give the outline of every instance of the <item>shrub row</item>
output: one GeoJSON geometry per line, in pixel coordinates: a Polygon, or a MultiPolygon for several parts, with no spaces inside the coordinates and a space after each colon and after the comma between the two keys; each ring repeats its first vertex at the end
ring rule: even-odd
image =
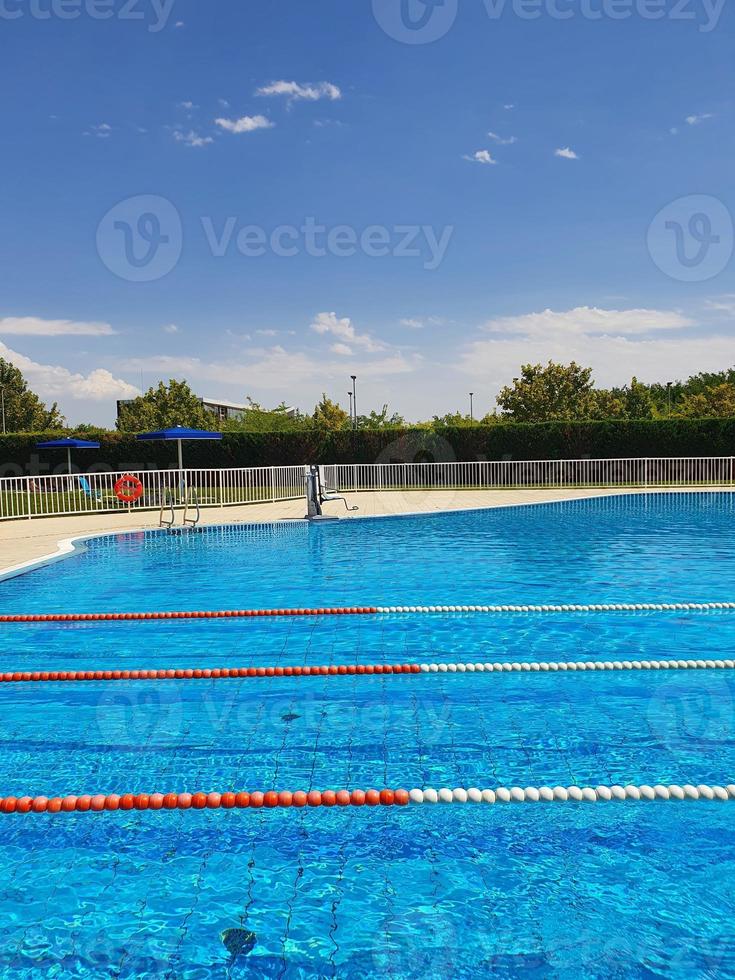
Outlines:
{"type": "MultiPolygon", "coordinates": [[[[227,432],[221,442],[190,442],[185,444],[185,465],[194,468],[265,466],[312,463],[366,463],[383,462],[566,459],[583,458],[735,456],[735,419],[668,419],[659,420],[480,425],[462,428],[340,431],[315,430],[271,433],[227,432]]],[[[111,432],[100,435],[101,449],[74,451],[74,465],[85,471],[165,468],[176,465],[176,444],[168,443],[137,442],[133,434],[111,432]]],[[[35,442],[58,437],[58,433],[0,435],[0,476],[62,472],[66,462],[66,452],[35,449],[35,442]]]]}

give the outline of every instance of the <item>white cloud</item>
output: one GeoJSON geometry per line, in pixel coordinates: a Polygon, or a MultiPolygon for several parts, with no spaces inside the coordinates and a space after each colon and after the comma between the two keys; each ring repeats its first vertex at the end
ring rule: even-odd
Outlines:
{"type": "Polygon", "coordinates": [[[479,150],[471,155],[464,155],[463,159],[472,162],[476,162],[485,165],[494,165],[498,162],[493,158],[488,150],[479,150]]]}
{"type": "Polygon", "coordinates": [[[676,136],[674,135],[678,135],[679,131],[677,127],[671,127],[670,130],[670,134],[676,136]]]}
{"type": "MultiPolygon", "coordinates": [[[[264,391],[275,391],[289,402],[317,400],[325,382],[343,382],[346,367],[341,355],[331,360],[320,355],[314,356],[302,351],[288,351],[279,345],[267,350],[255,351],[250,359],[239,361],[208,362],[195,357],[155,356],[127,359],[120,364],[124,370],[152,372],[166,378],[174,377],[185,378],[196,387],[199,383],[212,382],[242,388],[243,377],[257,378],[257,387],[264,391]]],[[[383,378],[412,373],[419,364],[419,359],[396,353],[360,364],[359,373],[361,378],[383,378]]]]}
{"type": "Polygon", "coordinates": [[[559,148],[554,151],[554,155],[557,157],[572,160],[578,160],[579,158],[575,151],[568,147],[563,148],[559,148]]]}
{"type": "Polygon", "coordinates": [[[273,329],[259,329],[255,331],[256,335],[260,336],[269,337],[275,337],[278,335],[278,331],[273,329]]]}
{"type": "Polygon", "coordinates": [[[517,137],[513,136],[504,138],[492,131],[490,131],[486,134],[499,145],[514,145],[517,141],[517,137]]]}
{"type": "Polygon", "coordinates": [[[102,368],[94,369],[87,375],[72,372],[61,366],[38,363],[0,342],[0,355],[20,369],[28,381],[31,388],[43,398],[53,400],[62,397],[76,399],[102,401],[133,397],[139,394],[139,390],[123,380],[115,377],[107,370],[102,368]]]}
{"type": "Polygon", "coordinates": [[[179,103],[179,107],[187,111],[191,111],[199,107],[191,101],[183,101],[179,103]]]}
{"type": "Polygon", "coordinates": [[[263,129],[273,128],[275,124],[262,115],[246,116],[237,119],[219,118],[215,119],[215,124],[225,131],[235,134],[240,134],[263,129]]]}
{"type": "Polygon", "coordinates": [[[98,138],[104,139],[109,138],[112,131],[112,127],[108,123],[104,122],[100,124],[90,126],[89,130],[84,132],[83,135],[86,136],[94,135],[98,138]]]}
{"type": "Polygon", "coordinates": [[[108,336],[116,333],[110,324],[104,322],[60,320],[47,320],[35,317],[7,317],[0,319],[0,334],[23,336],[108,336]]]}
{"type": "Polygon", "coordinates": [[[358,334],[350,318],[338,318],[334,312],[322,312],[317,315],[311,324],[311,329],[321,335],[329,335],[336,337],[339,341],[361,347],[368,353],[373,353],[386,350],[386,345],[367,334],[358,334]]]}
{"type": "Polygon", "coordinates": [[[725,294],[714,299],[705,301],[705,308],[713,312],[735,317],[735,294],[725,294]]]}
{"type": "Polygon", "coordinates": [[[701,124],[702,122],[715,117],[713,113],[704,113],[702,114],[695,114],[687,116],[685,120],[688,125],[693,126],[701,124]]]}
{"type": "Polygon", "coordinates": [[[186,132],[179,130],[174,130],[173,133],[174,140],[193,148],[201,148],[211,144],[214,142],[213,138],[208,136],[204,136],[192,130],[186,132]]]}
{"type": "Polygon", "coordinates": [[[342,343],[338,343],[331,346],[330,350],[334,353],[341,356],[350,356],[353,354],[353,350],[347,345],[342,343]]]}
{"type": "Polygon", "coordinates": [[[649,309],[609,310],[585,306],[562,312],[557,312],[547,309],[541,312],[492,319],[482,326],[487,333],[523,335],[529,337],[561,337],[607,335],[613,334],[624,335],[643,334],[668,330],[679,330],[695,325],[693,321],[677,311],[665,311],[649,309]]]}
{"type": "Polygon", "coordinates": [[[177,21],[175,24],[175,28],[179,29],[184,27],[186,22],[182,21],[177,21]]]}
{"type": "Polygon", "coordinates": [[[401,326],[414,330],[423,329],[428,326],[440,326],[446,324],[443,318],[435,316],[429,316],[421,318],[414,317],[401,319],[399,322],[401,326]]]}
{"type": "Polygon", "coordinates": [[[466,345],[461,351],[455,367],[464,374],[480,378],[489,390],[496,391],[518,373],[521,364],[554,361],[568,363],[572,360],[593,368],[597,385],[607,386],[623,383],[634,375],[647,383],[687,376],[699,370],[714,370],[732,362],[732,341],[730,337],[713,335],[681,333],[695,325],[693,320],[676,311],[649,309],[612,310],[579,307],[565,312],[546,311],[509,317],[494,318],[484,326],[485,336],[466,345]]]}
{"type": "Polygon", "coordinates": [[[506,104],[503,106],[504,110],[509,111],[515,109],[515,104],[506,104]]]}
{"type": "Polygon", "coordinates": [[[324,99],[335,101],[342,98],[342,93],[339,87],[329,82],[307,83],[298,83],[294,81],[279,80],[257,89],[255,95],[263,97],[282,96],[287,97],[289,101],[317,101],[324,99]]]}
{"type": "Polygon", "coordinates": [[[162,327],[163,332],[167,334],[172,335],[179,333],[179,328],[174,322],[169,324],[162,327]]]}

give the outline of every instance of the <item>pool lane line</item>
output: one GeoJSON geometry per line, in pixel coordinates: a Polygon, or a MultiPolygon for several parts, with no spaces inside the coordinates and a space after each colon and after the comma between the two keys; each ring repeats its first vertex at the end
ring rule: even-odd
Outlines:
{"type": "Polygon", "coordinates": [[[0,615],[0,623],[93,622],[110,621],[137,621],[272,617],[295,617],[394,614],[498,613],[539,613],[649,611],[686,611],[735,610],[735,602],[623,603],[543,605],[441,605],[380,606],[222,610],[91,613],[11,614],[0,615]]]}
{"type": "Polygon", "coordinates": [[[605,671],[735,669],[735,660],[672,660],[607,661],[444,663],[380,664],[214,668],[109,669],[58,671],[12,671],[0,673],[0,683],[32,683],[113,681],[230,679],[253,678],[282,678],[326,676],[377,676],[458,673],[541,673],[605,671]]]}
{"type": "Polygon", "coordinates": [[[506,804],[550,802],[665,801],[727,801],[735,799],[735,785],[650,785],[639,785],[528,787],[498,787],[494,789],[465,788],[360,790],[276,792],[245,792],[104,794],[56,797],[30,796],[0,798],[0,814],[95,812],[165,810],[240,809],[326,807],[401,806],[444,803],[506,804]]]}

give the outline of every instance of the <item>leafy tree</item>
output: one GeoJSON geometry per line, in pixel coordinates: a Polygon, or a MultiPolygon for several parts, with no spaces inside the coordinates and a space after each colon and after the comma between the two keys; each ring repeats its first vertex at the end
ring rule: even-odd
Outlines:
{"type": "Polygon", "coordinates": [[[300,413],[289,413],[288,408],[283,402],[275,408],[271,410],[264,408],[257,402],[247,395],[247,401],[250,407],[240,417],[225,420],[220,427],[225,431],[273,432],[301,430],[307,427],[305,417],[300,413]]]}
{"type": "Polygon", "coordinates": [[[315,408],[312,418],[315,427],[331,430],[337,430],[348,429],[350,426],[350,416],[336,403],[331,400],[323,393],[322,398],[315,408]]]}
{"type": "Polygon", "coordinates": [[[692,418],[700,418],[731,417],[735,416],[735,383],[723,383],[699,393],[685,395],[678,409],[677,414],[683,417],[692,418]]]}
{"type": "Polygon", "coordinates": [[[91,423],[80,423],[68,429],[70,436],[85,439],[89,438],[93,442],[93,438],[103,434],[108,431],[102,426],[91,423]]]}
{"type": "Polygon", "coordinates": [[[39,432],[64,428],[64,417],[59,413],[57,403],[47,407],[29,387],[20,370],[11,363],[0,357],[0,388],[3,392],[2,399],[4,403],[5,427],[7,432],[39,432]]]}
{"type": "Polygon", "coordinates": [[[575,420],[590,418],[594,413],[595,402],[591,377],[592,369],[582,367],[573,362],[567,366],[550,361],[546,366],[529,364],[522,366],[520,377],[514,379],[513,384],[502,389],[497,398],[497,403],[503,412],[505,421],[524,422],[538,422],[575,420]]]}
{"type": "Polygon", "coordinates": [[[152,387],[144,394],[132,400],[129,404],[122,406],[116,427],[122,431],[139,432],[171,427],[178,425],[194,428],[215,429],[218,425],[218,419],[211,413],[205,410],[201,401],[192,391],[187,382],[170,379],[167,386],[162,380],[156,388],[152,387]]]}
{"type": "Polygon", "coordinates": [[[399,428],[405,425],[405,419],[397,413],[389,415],[388,410],[388,405],[384,404],[381,412],[372,411],[366,416],[358,416],[358,428],[382,429],[399,428]]]}
{"type": "Polygon", "coordinates": [[[630,384],[619,388],[613,388],[610,392],[602,391],[595,392],[598,403],[598,414],[594,417],[601,418],[625,418],[633,420],[646,419],[653,419],[659,415],[657,401],[652,392],[651,387],[639,382],[636,377],[632,377],[630,384]],[[607,413],[601,412],[599,407],[605,405],[607,399],[607,413]]]}
{"type": "Polygon", "coordinates": [[[626,417],[626,410],[625,393],[619,389],[608,390],[602,389],[593,392],[593,406],[591,412],[591,417],[596,420],[615,419],[622,419],[626,417]]]}
{"type": "Polygon", "coordinates": [[[430,424],[432,428],[439,429],[450,427],[470,427],[479,424],[472,420],[469,414],[457,413],[448,413],[442,416],[434,416],[430,424]]]}

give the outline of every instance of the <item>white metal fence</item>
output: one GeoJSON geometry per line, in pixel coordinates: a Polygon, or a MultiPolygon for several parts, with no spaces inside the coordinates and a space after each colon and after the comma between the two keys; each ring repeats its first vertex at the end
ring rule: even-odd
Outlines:
{"type": "Polygon", "coordinates": [[[432,463],[340,464],[323,467],[324,480],[329,485],[345,492],[441,489],[586,488],[626,487],[639,488],[671,487],[728,486],[735,485],[735,457],[695,457],[691,458],[650,458],[466,462],[432,463]]]}
{"type": "MultiPolygon", "coordinates": [[[[693,458],[650,458],[442,463],[337,464],[321,467],[326,485],[344,492],[444,489],[582,488],[629,487],[633,488],[735,486],[735,457],[701,457],[693,458]]],[[[304,480],[308,468],[302,465],[273,467],[139,471],[0,478],[0,520],[155,509],[173,499],[175,507],[183,506],[186,487],[195,489],[201,507],[221,507],[301,498],[305,493],[304,480]],[[114,493],[115,483],[125,475],[137,477],[143,485],[143,497],[129,504],[121,502],[114,493]]]]}
{"type": "Polygon", "coordinates": [[[141,471],[136,470],[114,473],[98,473],[6,478],[0,479],[0,520],[84,514],[92,512],[112,512],[157,509],[173,500],[174,506],[183,506],[186,489],[195,489],[200,507],[218,507],[301,498],[304,494],[304,465],[231,469],[200,469],[141,471]],[[134,476],[143,484],[143,494],[139,500],[129,503],[120,502],[114,491],[115,483],[123,476],[134,476]]]}

